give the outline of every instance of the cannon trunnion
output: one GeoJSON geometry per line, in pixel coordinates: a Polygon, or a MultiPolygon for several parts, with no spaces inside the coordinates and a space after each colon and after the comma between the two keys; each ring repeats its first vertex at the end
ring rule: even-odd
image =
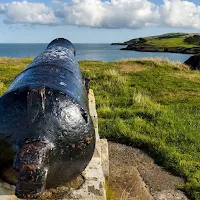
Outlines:
{"type": "Polygon", "coordinates": [[[89,115],[87,94],[79,67],[74,58],[75,49],[70,41],[60,38],[51,42],[45,51],[34,59],[34,61],[27,66],[24,71],[17,76],[9,88],[0,98],[0,167],[1,171],[13,165],[18,174],[15,194],[20,198],[36,198],[40,196],[45,188],[57,186],[78,176],[85,168],[88,164],[94,152],[95,140],[95,136],[93,124],[89,115]]]}

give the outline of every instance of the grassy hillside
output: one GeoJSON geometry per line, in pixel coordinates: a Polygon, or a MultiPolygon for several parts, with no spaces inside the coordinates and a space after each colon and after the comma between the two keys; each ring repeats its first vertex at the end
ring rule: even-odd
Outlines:
{"type": "MultiPolygon", "coordinates": [[[[91,86],[95,93],[100,130],[101,136],[116,141],[144,149],[158,162],[167,169],[185,178],[187,184],[179,186],[195,199],[200,199],[200,102],[200,71],[192,71],[182,64],[159,60],[143,59],[141,60],[124,60],[116,62],[83,61],[79,62],[84,75],[91,78],[91,86]]],[[[0,94],[4,92],[16,74],[17,74],[32,60],[28,58],[26,59],[0,59],[0,94]]]]}
{"type": "Polygon", "coordinates": [[[138,44],[138,41],[143,42],[143,44],[149,44],[164,48],[171,47],[185,47],[190,48],[195,46],[199,46],[200,38],[200,34],[196,33],[187,34],[185,33],[170,33],[166,34],[154,36],[151,36],[142,38],[138,38],[127,41],[126,44],[135,44],[136,41],[138,44]]]}
{"type": "Polygon", "coordinates": [[[11,83],[15,76],[23,70],[25,66],[27,66],[32,60],[32,58],[17,59],[15,58],[0,58],[0,95],[2,94],[11,83]]]}
{"type": "MultiPolygon", "coordinates": [[[[156,36],[152,36],[141,38],[136,38],[125,42],[120,44],[127,45],[129,45],[125,48],[122,48],[122,50],[132,50],[144,52],[166,52],[177,53],[194,54],[198,54],[200,51],[200,34],[196,33],[191,34],[181,33],[168,33],[170,34],[165,34],[156,36]]],[[[112,44],[118,45],[121,43],[114,43],[112,44]]]]}
{"type": "MultiPolygon", "coordinates": [[[[172,47],[182,47],[191,48],[195,45],[193,44],[189,44],[185,42],[185,37],[175,37],[177,38],[173,38],[167,39],[169,38],[157,39],[152,39],[147,41],[146,44],[149,44],[153,46],[165,48],[172,47]]],[[[196,46],[198,46],[197,44],[196,46]]]]}

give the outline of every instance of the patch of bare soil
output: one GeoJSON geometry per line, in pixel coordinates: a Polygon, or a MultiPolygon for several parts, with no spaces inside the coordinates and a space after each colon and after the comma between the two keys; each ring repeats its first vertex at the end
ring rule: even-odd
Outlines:
{"type": "Polygon", "coordinates": [[[157,200],[189,200],[181,191],[177,189],[179,185],[183,184],[184,180],[179,177],[173,175],[166,171],[161,167],[156,164],[153,159],[149,157],[146,153],[141,150],[131,147],[117,143],[109,142],[109,152],[110,174],[108,180],[108,185],[114,192],[116,200],[148,200],[152,199],[157,200]]]}

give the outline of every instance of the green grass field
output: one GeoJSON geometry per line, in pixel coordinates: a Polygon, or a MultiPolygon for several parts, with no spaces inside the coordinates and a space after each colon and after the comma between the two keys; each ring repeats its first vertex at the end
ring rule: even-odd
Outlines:
{"type": "MultiPolygon", "coordinates": [[[[84,75],[91,78],[91,87],[94,91],[96,99],[98,116],[99,116],[99,127],[101,136],[122,143],[144,149],[148,153],[161,165],[170,171],[184,178],[187,184],[179,186],[191,197],[198,200],[200,199],[200,72],[190,70],[184,65],[167,61],[148,59],[140,60],[123,60],[116,62],[83,61],[79,62],[84,75]]],[[[14,78],[31,60],[30,58],[22,59],[12,59],[2,58],[0,61],[0,95],[4,92],[14,78]]]]}
{"type": "MultiPolygon", "coordinates": [[[[152,39],[147,41],[146,44],[150,44],[157,47],[162,47],[160,48],[165,47],[163,48],[172,47],[182,47],[191,48],[195,46],[196,45],[190,44],[188,44],[184,42],[184,39],[186,38],[182,37],[176,37],[178,38],[174,38],[160,39],[152,39]]],[[[196,46],[198,46],[197,44],[196,46]]]]}

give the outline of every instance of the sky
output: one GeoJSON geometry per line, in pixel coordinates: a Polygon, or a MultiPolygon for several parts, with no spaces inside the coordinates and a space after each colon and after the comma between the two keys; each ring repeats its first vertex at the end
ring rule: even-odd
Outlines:
{"type": "Polygon", "coordinates": [[[173,32],[177,32],[196,33],[200,32],[200,0],[42,0],[0,0],[0,43],[48,43],[52,40],[59,37],[63,37],[74,43],[102,43],[123,42],[134,38],[173,32]]]}

